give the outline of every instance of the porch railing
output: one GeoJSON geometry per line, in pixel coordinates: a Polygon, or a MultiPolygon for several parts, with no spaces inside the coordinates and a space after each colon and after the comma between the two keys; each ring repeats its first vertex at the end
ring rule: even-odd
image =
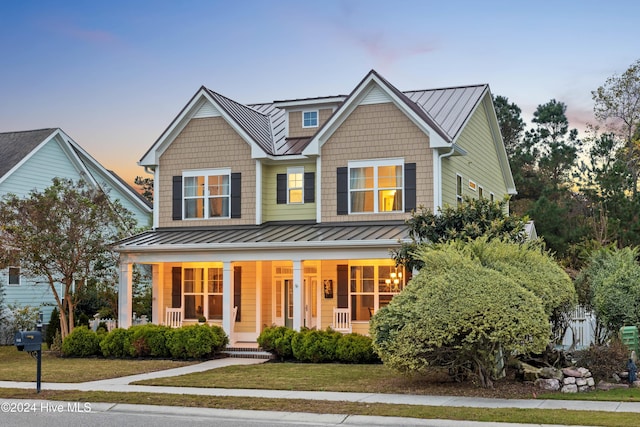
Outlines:
{"type": "Polygon", "coordinates": [[[350,309],[346,308],[333,308],[333,322],[332,329],[338,332],[347,333],[352,333],[351,320],[351,314],[350,309]]]}
{"type": "Polygon", "coordinates": [[[165,325],[173,328],[177,328],[182,326],[182,308],[171,308],[167,307],[166,312],[165,325]]]}

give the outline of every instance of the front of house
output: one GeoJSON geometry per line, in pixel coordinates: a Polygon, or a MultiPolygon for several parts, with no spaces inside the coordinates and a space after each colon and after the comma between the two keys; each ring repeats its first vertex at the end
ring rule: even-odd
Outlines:
{"type": "Polygon", "coordinates": [[[117,244],[121,263],[119,323],[123,328],[131,325],[131,280],[133,264],[151,264],[153,273],[153,323],[195,324],[200,318],[222,326],[234,342],[254,342],[265,326],[278,325],[368,333],[370,317],[404,288],[412,273],[394,265],[389,252],[410,236],[404,222],[419,205],[432,209],[459,202],[464,195],[500,199],[515,190],[487,85],[401,92],[373,70],[348,95],[280,101],[267,104],[243,105],[203,87],[199,90],[139,162],[155,174],[154,228],[117,244]]]}

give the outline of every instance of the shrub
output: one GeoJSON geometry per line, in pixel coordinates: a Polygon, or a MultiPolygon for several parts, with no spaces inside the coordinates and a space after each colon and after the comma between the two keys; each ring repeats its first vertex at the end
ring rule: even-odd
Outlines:
{"type": "Polygon", "coordinates": [[[596,380],[611,380],[614,374],[626,370],[626,364],[629,358],[629,349],[617,338],[612,340],[608,345],[593,345],[585,349],[575,353],[576,365],[589,369],[596,380]]]}
{"type": "Polygon", "coordinates": [[[211,325],[210,327],[213,333],[213,337],[212,354],[218,353],[225,349],[225,348],[229,343],[229,339],[225,332],[224,332],[223,328],[217,325],[211,325]]]}
{"type": "Polygon", "coordinates": [[[291,359],[293,356],[291,345],[292,338],[296,335],[296,332],[284,326],[272,326],[264,329],[258,337],[257,341],[261,348],[266,351],[271,352],[282,360],[291,359]]]}
{"type": "Polygon", "coordinates": [[[368,363],[379,362],[379,359],[373,350],[371,338],[353,333],[341,337],[337,342],[337,344],[335,352],[337,361],[344,363],[368,363]]]}
{"type": "Polygon", "coordinates": [[[194,358],[200,358],[212,354],[214,343],[214,333],[211,327],[207,325],[191,325],[167,331],[166,336],[166,344],[172,357],[181,359],[194,358]]]}
{"type": "Polygon", "coordinates": [[[104,357],[122,358],[130,356],[131,352],[130,348],[131,336],[129,330],[121,328],[115,328],[105,336],[103,340],[100,343],[100,348],[104,357]]]}
{"type": "Polygon", "coordinates": [[[329,329],[325,331],[313,330],[304,330],[294,336],[291,341],[291,346],[294,358],[302,362],[308,362],[317,363],[334,361],[336,358],[336,349],[338,341],[342,338],[342,334],[329,329]]]}
{"type": "Polygon", "coordinates": [[[130,338],[129,355],[133,357],[169,357],[170,353],[166,345],[166,335],[170,328],[166,326],[158,325],[148,324],[146,325],[134,326],[129,328],[130,338]]]}
{"type": "Polygon", "coordinates": [[[64,356],[81,357],[86,357],[99,354],[100,350],[100,342],[96,333],[90,330],[85,326],[80,326],[73,329],[73,330],[64,340],[62,344],[62,352],[64,356]]]}
{"type": "Polygon", "coordinates": [[[56,333],[60,331],[60,321],[58,308],[57,307],[52,310],[49,322],[46,329],[45,337],[45,341],[49,349],[51,349],[56,333]]]}

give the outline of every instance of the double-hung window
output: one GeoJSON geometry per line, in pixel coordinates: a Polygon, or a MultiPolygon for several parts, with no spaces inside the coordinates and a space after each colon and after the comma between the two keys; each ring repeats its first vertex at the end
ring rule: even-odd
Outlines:
{"type": "Polygon", "coordinates": [[[303,124],[302,122],[302,127],[305,128],[313,128],[318,127],[318,113],[317,109],[312,111],[303,111],[302,116],[303,124]]]}
{"type": "Polygon", "coordinates": [[[351,317],[353,321],[369,321],[371,317],[377,310],[389,304],[394,295],[402,291],[405,285],[407,279],[403,267],[397,267],[380,265],[376,266],[372,265],[352,265],[350,268],[350,277],[351,317]]]}
{"type": "Polygon", "coordinates": [[[16,286],[20,285],[20,267],[9,267],[8,270],[8,285],[11,285],[16,286]]]}
{"type": "Polygon", "coordinates": [[[183,173],[183,218],[188,219],[230,218],[230,200],[231,196],[230,189],[230,169],[213,169],[204,171],[187,171],[183,173]]]}
{"type": "Polygon", "coordinates": [[[183,294],[184,318],[187,320],[195,320],[204,317],[209,320],[216,319],[222,319],[223,272],[221,268],[190,268],[183,268],[183,275],[182,279],[183,287],[183,294]]]}
{"type": "Polygon", "coordinates": [[[456,177],[456,200],[458,205],[462,203],[463,199],[463,179],[461,175],[457,174],[456,177]]]}
{"type": "Polygon", "coordinates": [[[355,161],[349,162],[349,199],[350,213],[375,213],[403,211],[403,168],[404,164],[402,159],[386,159],[388,160],[364,161],[355,161]]]}
{"type": "Polygon", "coordinates": [[[303,203],[304,197],[304,167],[298,168],[287,168],[287,193],[288,203],[293,204],[299,203],[303,203]]]}

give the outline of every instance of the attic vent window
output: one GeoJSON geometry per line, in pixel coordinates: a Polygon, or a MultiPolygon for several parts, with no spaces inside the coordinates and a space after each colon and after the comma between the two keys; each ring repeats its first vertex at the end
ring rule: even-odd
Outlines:
{"type": "Polygon", "coordinates": [[[318,111],[316,110],[314,111],[304,111],[302,116],[303,118],[302,128],[311,128],[318,127],[318,111]]]}
{"type": "Polygon", "coordinates": [[[476,191],[477,190],[477,186],[476,182],[475,182],[471,180],[469,180],[469,187],[472,191],[476,191]]]}

